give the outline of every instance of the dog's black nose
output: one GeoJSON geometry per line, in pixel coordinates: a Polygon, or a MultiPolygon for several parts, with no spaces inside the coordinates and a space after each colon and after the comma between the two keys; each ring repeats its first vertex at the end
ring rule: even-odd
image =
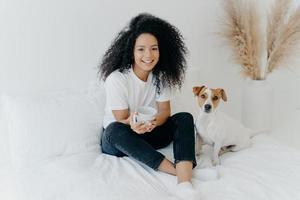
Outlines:
{"type": "Polygon", "coordinates": [[[209,104],[205,104],[207,105],[204,105],[205,110],[208,111],[211,109],[211,105],[209,104]]]}

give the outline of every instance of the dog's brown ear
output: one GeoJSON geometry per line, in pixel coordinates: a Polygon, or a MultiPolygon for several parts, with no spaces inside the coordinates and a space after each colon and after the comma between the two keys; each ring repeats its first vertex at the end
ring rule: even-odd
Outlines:
{"type": "Polygon", "coordinates": [[[204,86],[194,86],[193,88],[193,92],[195,96],[198,96],[202,89],[206,87],[204,86]]]}
{"type": "Polygon", "coordinates": [[[219,90],[221,94],[222,98],[226,103],[227,100],[227,96],[225,92],[225,90],[220,88],[219,90]]]}
{"type": "Polygon", "coordinates": [[[198,86],[194,86],[193,88],[193,92],[195,96],[198,96],[199,92],[200,94],[201,88],[198,86]]]}

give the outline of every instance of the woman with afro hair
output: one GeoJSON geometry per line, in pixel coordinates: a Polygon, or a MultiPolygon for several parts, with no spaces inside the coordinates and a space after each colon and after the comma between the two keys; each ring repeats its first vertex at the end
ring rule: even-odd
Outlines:
{"type": "MultiPolygon", "coordinates": [[[[177,113],[171,117],[170,98],[172,88],[181,88],[186,70],[186,62],[185,57],[187,50],[178,29],[164,20],[149,14],[142,13],[132,19],[127,27],[120,32],[106,52],[99,67],[100,78],[105,81],[106,99],[105,115],[103,123],[104,129],[101,140],[101,146],[103,153],[120,157],[123,156],[128,156],[154,169],[177,176],[178,186],[188,191],[194,191],[191,183],[192,175],[192,169],[196,166],[195,153],[195,146],[193,118],[190,113],[177,113]],[[157,113],[150,123],[136,122],[133,119],[136,114],[137,108],[146,106],[157,108],[157,113]],[[156,150],[170,145],[173,141],[174,163],[170,161],[162,154],[156,150]]],[[[186,198],[188,194],[183,194],[182,198],[186,198]]]]}

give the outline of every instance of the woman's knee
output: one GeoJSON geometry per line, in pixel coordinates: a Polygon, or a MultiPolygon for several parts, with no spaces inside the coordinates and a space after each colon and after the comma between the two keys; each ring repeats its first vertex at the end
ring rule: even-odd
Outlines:
{"type": "Polygon", "coordinates": [[[104,139],[108,140],[110,142],[114,140],[118,140],[118,139],[126,134],[130,129],[129,125],[123,124],[125,123],[117,122],[113,122],[107,126],[103,134],[104,139]]]}
{"type": "Polygon", "coordinates": [[[173,115],[173,118],[177,119],[175,120],[181,123],[194,123],[193,115],[191,113],[185,112],[181,112],[179,113],[175,113],[177,114],[173,115]]]}
{"type": "Polygon", "coordinates": [[[128,126],[128,125],[125,124],[117,121],[110,123],[106,128],[105,130],[110,131],[119,130],[124,128],[128,126]]]}

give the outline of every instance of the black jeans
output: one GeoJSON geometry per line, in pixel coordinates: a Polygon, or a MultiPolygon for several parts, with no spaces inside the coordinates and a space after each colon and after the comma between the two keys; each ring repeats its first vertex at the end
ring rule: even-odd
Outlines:
{"type": "Polygon", "coordinates": [[[157,127],[150,132],[143,134],[137,134],[131,129],[129,125],[118,122],[114,122],[108,125],[102,135],[101,142],[102,152],[108,154],[118,156],[118,157],[127,156],[131,157],[139,161],[156,170],[157,170],[160,164],[165,157],[166,156],[155,150],[168,146],[173,140],[173,151],[175,160],[175,164],[181,161],[193,161],[193,167],[196,167],[195,150],[195,146],[194,125],[193,116],[189,113],[178,113],[166,119],[168,120],[162,125],[157,127]]]}

